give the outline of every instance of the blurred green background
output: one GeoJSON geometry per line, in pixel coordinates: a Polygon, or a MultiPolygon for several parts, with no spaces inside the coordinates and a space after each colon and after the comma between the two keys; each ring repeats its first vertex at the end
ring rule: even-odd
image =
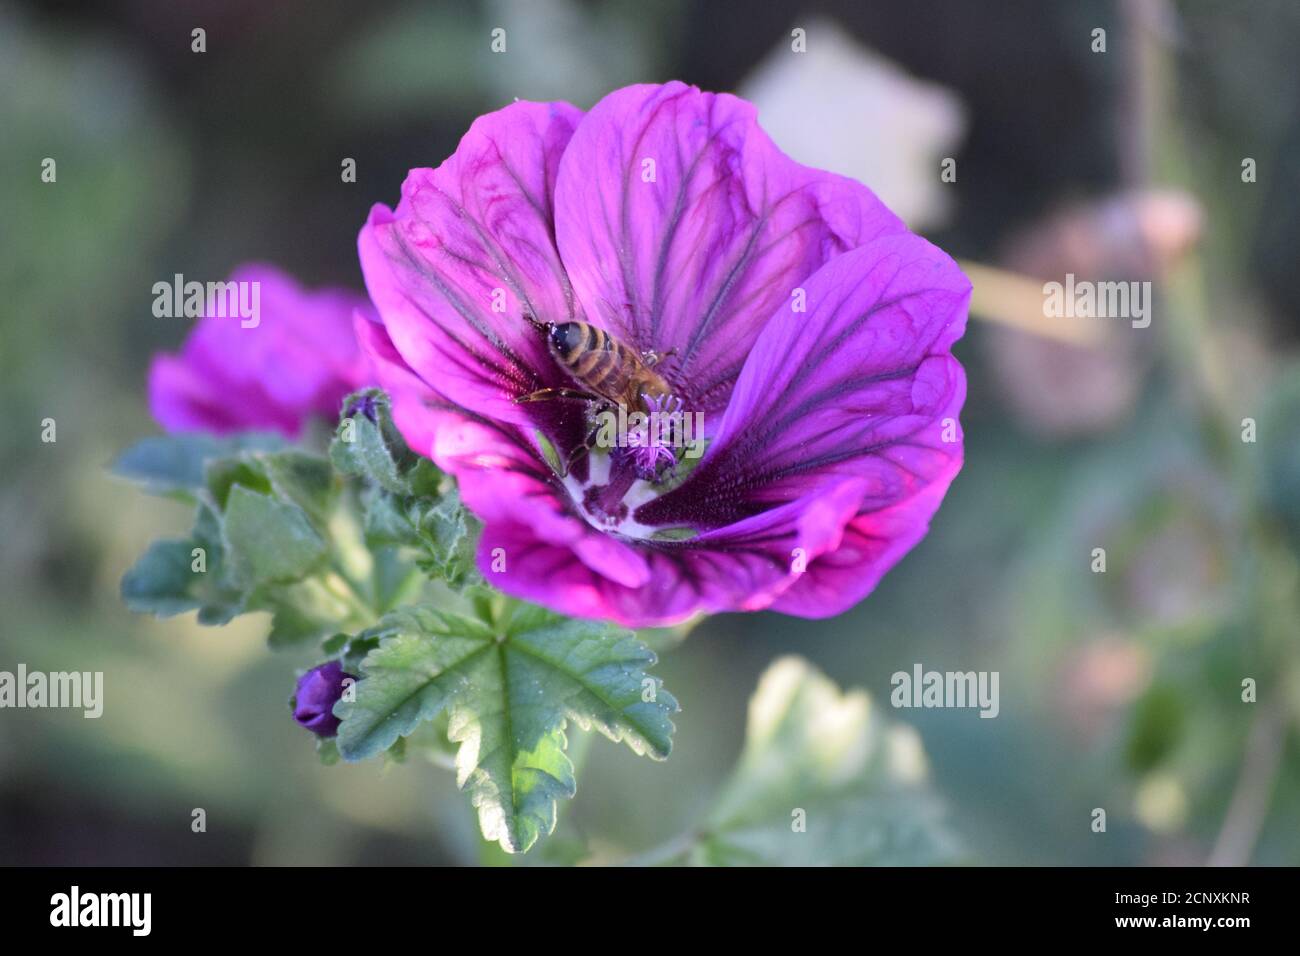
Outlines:
{"type": "Polygon", "coordinates": [[[0,0],[0,399],[5,407],[0,488],[0,669],[105,671],[105,716],[87,721],[77,711],[0,711],[0,863],[495,863],[449,773],[420,763],[321,767],[285,703],[310,653],[271,656],[260,616],[217,630],[132,616],[118,600],[118,579],[151,539],[185,530],[187,513],[110,478],[104,467],[129,443],[156,430],[145,408],[144,374],[151,352],[178,347],[188,327],[151,316],[152,284],[175,273],[220,278],[246,259],[270,259],[310,283],[361,286],[354,237],[373,201],[395,202],[406,169],[439,164],[475,116],[517,98],[564,98],[584,107],[623,83],[674,78],[752,96],[773,136],[797,157],[861,177],[919,230],[961,259],[1001,269],[975,285],[980,312],[957,351],[969,371],[965,466],[924,542],[853,612],[822,622],[763,614],[714,617],[665,655],[658,672],[683,705],[673,757],[660,766],[597,740],[548,850],[527,860],[614,860],[668,841],[702,815],[740,750],[748,695],[772,658],[796,652],[918,730],[952,827],[975,863],[1300,863],[1300,375],[1294,361],[1300,322],[1300,73],[1300,7],[1293,2],[882,3],[498,2],[19,2],[0,0]],[[1059,344],[1043,315],[1027,323],[1010,274],[1061,280],[1068,271],[1080,277],[1153,280],[1157,298],[1149,330],[1113,319],[1090,346],[1059,344]],[[930,669],[999,671],[1002,713],[889,710],[890,675],[919,663],[930,669]],[[489,31],[507,28],[508,53],[490,53],[489,31]],[[794,27],[807,29],[807,54],[789,52],[794,27]],[[57,158],[57,184],[39,181],[45,156],[57,158]],[[357,159],[357,183],[339,181],[342,158],[357,159]],[[1090,831],[1092,808],[1107,808],[1108,832],[1090,831]],[[207,53],[191,53],[191,29],[207,30],[207,53]],[[940,182],[942,158],[956,158],[957,182],[940,182]],[[1091,572],[1093,548],[1107,548],[1107,573],[1091,572]],[[190,832],[194,807],[207,810],[207,833],[190,832]],[[40,442],[42,419],[57,420],[57,442],[40,442]],[[1258,702],[1240,700],[1245,677],[1258,681],[1258,702]],[[1242,442],[1242,419],[1257,420],[1258,441],[1242,442]],[[1257,161],[1257,182],[1242,182],[1243,158],[1257,161]],[[1106,52],[1093,52],[1093,28],[1106,30],[1106,52]]]}

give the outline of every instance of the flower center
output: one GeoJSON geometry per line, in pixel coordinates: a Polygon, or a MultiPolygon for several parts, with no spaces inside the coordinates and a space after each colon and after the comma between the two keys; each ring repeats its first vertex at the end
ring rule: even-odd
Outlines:
{"type": "Polygon", "coordinates": [[[672,488],[683,463],[690,465],[702,455],[705,444],[702,415],[683,412],[683,400],[669,395],[653,396],[644,394],[645,411],[629,411],[624,407],[603,410],[594,417],[597,423],[589,456],[589,479],[583,484],[568,476],[563,481],[582,516],[597,529],[637,538],[657,537],[663,529],[642,525],[630,518],[637,508],[672,488]]]}
{"type": "Polygon", "coordinates": [[[675,475],[677,468],[676,448],[681,447],[685,424],[682,399],[669,395],[653,396],[643,395],[648,412],[633,418],[626,429],[623,442],[614,452],[623,451],[630,459],[638,478],[658,484],[675,475]]]}
{"type": "Polygon", "coordinates": [[[588,482],[580,483],[570,475],[563,480],[577,510],[588,523],[602,532],[615,533],[639,539],[648,539],[659,531],[656,527],[641,525],[632,518],[632,514],[643,504],[659,496],[664,489],[639,477],[631,455],[594,452],[590,455],[588,482]]]}

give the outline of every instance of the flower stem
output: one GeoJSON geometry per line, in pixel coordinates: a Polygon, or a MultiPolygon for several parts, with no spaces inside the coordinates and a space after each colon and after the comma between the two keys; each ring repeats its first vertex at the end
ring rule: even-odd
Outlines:
{"type": "Polygon", "coordinates": [[[973,316],[1023,332],[1079,346],[1099,344],[1104,333],[1104,323],[1099,319],[1082,317],[1046,317],[1044,310],[1045,300],[1041,281],[1023,275],[969,260],[960,260],[959,265],[971,280],[973,288],[969,311],[973,316]]]}

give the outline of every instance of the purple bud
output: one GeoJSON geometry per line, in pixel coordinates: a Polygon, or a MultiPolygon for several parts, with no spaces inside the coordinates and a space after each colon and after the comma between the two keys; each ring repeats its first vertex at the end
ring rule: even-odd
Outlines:
{"type": "Polygon", "coordinates": [[[321,737],[334,737],[341,721],[331,713],[333,706],[343,694],[345,680],[356,680],[345,672],[337,661],[330,661],[308,671],[298,679],[296,693],[292,702],[294,717],[297,722],[321,737]]]}
{"type": "Polygon", "coordinates": [[[373,423],[377,423],[376,400],[372,395],[364,395],[350,403],[343,417],[348,418],[354,417],[358,414],[362,414],[373,423]]]}

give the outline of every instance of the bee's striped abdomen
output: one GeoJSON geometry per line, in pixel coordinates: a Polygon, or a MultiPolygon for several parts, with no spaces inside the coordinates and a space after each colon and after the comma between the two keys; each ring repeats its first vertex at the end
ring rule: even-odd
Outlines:
{"type": "Polygon", "coordinates": [[[645,365],[639,353],[600,328],[584,322],[571,321],[548,326],[548,347],[556,360],[574,380],[592,393],[612,402],[640,407],[643,393],[660,395],[669,393],[667,385],[645,365]]]}
{"type": "Polygon", "coordinates": [[[624,348],[602,329],[584,322],[571,322],[557,326],[552,343],[556,357],[563,367],[579,382],[595,391],[599,391],[601,386],[617,376],[624,359],[624,348]]]}

